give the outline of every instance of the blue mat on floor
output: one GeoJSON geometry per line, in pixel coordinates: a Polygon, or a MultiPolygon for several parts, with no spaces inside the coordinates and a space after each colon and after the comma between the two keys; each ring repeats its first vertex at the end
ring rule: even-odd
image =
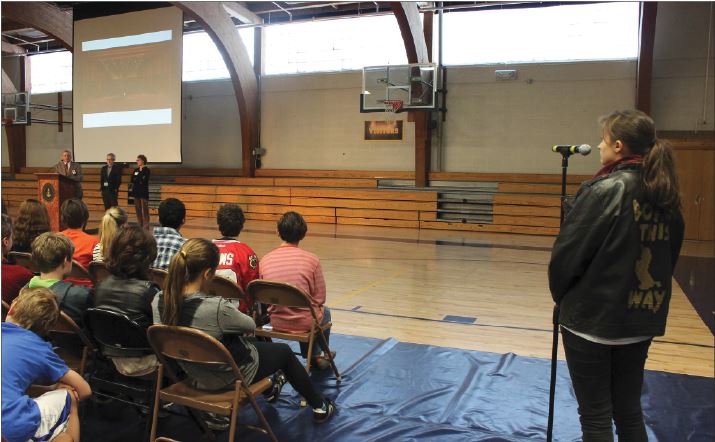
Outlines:
{"type": "MultiPolygon", "coordinates": [[[[287,384],[277,405],[258,402],[280,441],[506,441],[544,440],[546,431],[550,360],[397,342],[393,339],[384,340],[333,334],[331,344],[338,353],[337,364],[343,375],[343,383],[337,386],[331,372],[314,373],[313,379],[322,391],[336,402],[338,411],[331,421],[323,425],[313,425],[311,408],[300,408],[298,395],[287,384]]],[[[713,393],[714,381],[710,378],[646,371],[642,401],[650,441],[713,441],[715,437],[713,393]]],[[[558,441],[579,441],[581,437],[576,404],[565,363],[559,363],[557,388],[554,439],[558,441]]],[[[183,441],[204,440],[195,425],[187,419],[174,416],[161,420],[159,433],[183,441]]],[[[240,440],[266,440],[263,436],[247,430],[240,430],[240,440]]],[[[256,422],[248,406],[240,413],[239,420],[256,422]]],[[[102,432],[105,441],[108,433],[106,426],[102,432]]],[[[226,431],[217,440],[227,440],[226,431]]]]}

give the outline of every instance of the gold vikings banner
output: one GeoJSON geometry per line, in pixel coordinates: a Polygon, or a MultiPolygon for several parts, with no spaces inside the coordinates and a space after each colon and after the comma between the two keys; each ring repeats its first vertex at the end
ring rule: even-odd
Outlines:
{"type": "Polygon", "coordinates": [[[403,138],[403,120],[396,120],[394,121],[364,121],[364,141],[401,141],[403,138]]]}

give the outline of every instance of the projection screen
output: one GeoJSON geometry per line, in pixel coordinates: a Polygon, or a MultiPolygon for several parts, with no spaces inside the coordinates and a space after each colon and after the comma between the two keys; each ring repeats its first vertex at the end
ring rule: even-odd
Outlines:
{"type": "Polygon", "coordinates": [[[181,114],[182,44],[183,14],[178,8],[170,7],[74,21],[73,97],[73,144],[75,160],[81,162],[104,162],[108,152],[115,152],[117,162],[133,162],[140,153],[146,155],[149,162],[181,163],[181,114]]]}

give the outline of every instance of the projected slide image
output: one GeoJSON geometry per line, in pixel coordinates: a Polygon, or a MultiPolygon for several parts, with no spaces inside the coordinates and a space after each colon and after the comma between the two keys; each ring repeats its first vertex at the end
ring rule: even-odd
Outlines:
{"type": "Polygon", "coordinates": [[[180,136],[181,132],[181,45],[183,17],[177,8],[171,7],[75,21],[75,43],[74,80],[74,143],[75,157],[80,161],[101,162],[109,151],[117,154],[117,162],[133,161],[139,153],[144,154],[155,162],[181,162],[180,136]]]}

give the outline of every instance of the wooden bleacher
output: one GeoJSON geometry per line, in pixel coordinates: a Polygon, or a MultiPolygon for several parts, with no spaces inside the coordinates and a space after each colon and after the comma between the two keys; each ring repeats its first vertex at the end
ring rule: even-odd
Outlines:
{"type": "MultiPolygon", "coordinates": [[[[395,187],[384,188],[381,184],[390,180],[402,180],[408,183],[415,177],[412,172],[287,170],[258,169],[256,178],[237,177],[238,170],[210,169],[152,168],[152,192],[150,203],[152,220],[156,220],[156,206],[161,199],[177,197],[187,205],[187,218],[213,218],[221,205],[229,202],[241,205],[248,220],[276,221],[284,211],[293,210],[302,214],[309,223],[378,226],[389,227],[554,235],[558,234],[560,175],[432,173],[430,179],[449,187],[422,189],[395,187]],[[445,209],[454,198],[469,204],[469,194],[480,200],[473,210],[467,207],[463,219],[457,211],[445,209]],[[479,189],[463,187],[468,184],[487,183],[486,187],[479,189]],[[477,223],[469,215],[470,211],[482,214],[477,223]]],[[[20,203],[27,198],[36,198],[36,180],[34,174],[48,168],[24,168],[18,175],[3,174],[2,187],[3,199],[13,217],[20,203]]],[[[99,186],[99,167],[84,167],[84,199],[90,210],[90,223],[99,220],[104,212],[99,186]]],[[[135,210],[127,205],[127,185],[132,169],[125,169],[119,199],[120,205],[132,215],[135,210]]],[[[569,176],[568,193],[573,194],[585,176],[569,176]]]]}

